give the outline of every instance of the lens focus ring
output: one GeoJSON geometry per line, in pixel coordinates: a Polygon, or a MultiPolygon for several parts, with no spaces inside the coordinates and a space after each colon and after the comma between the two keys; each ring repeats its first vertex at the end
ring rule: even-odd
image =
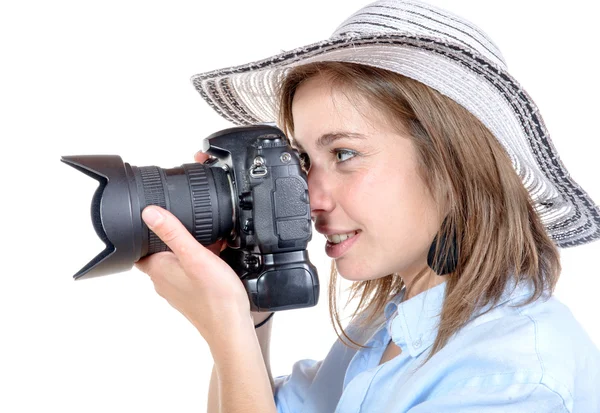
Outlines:
{"type": "MultiPolygon", "coordinates": [[[[162,179],[159,168],[154,166],[148,166],[146,167],[139,167],[146,206],[151,205],[156,205],[166,209],[166,203],[164,189],[162,179]]],[[[167,246],[153,231],[149,230],[148,239],[148,254],[151,254],[170,250],[167,246]]]]}

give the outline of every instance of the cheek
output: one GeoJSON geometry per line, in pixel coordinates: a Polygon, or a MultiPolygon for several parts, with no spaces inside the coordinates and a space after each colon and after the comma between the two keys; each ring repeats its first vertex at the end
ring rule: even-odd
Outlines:
{"type": "Polygon", "coordinates": [[[345,206],[346,212],[365,230],[371,233],[386,238],[391,222],[397,221],[398,210],[402,210],[403,206],[399,204],[403,192],[401,179],[396,175],[391,176],[383,168],[379,171],[373,170],[352,173],[352,179],[348,179],[347,185],[342,185],[341,194],[346,199],[345,206]]]}
{"type": "Polygon", "coordinates": [[[356,204],[352,206],[354,212],[361,215],[356,217],[360,224],[376,238],[383,248],[396,248],[400,245],[404,248],[421,248],[421,244],[427,240],[432,220],[433,202],[427,194],[419,176],[410,171],[387,168],[375,173],[366,174],[360,179],[355,180],[351,190],[356,204]]]}

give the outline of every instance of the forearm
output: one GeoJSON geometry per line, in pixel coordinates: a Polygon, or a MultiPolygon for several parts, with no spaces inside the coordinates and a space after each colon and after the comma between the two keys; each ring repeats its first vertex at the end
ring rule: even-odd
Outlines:
{"type": "Polygon", "coordinates": [[[211,350],[215,364],[213,368],[209,390],[208,413],[233,413],[276,412],[273,394],[273,382],[270,371],[269,360],[269,346],[271,325],[271,321],[254,331],[253,321],[249,319],[239,325],[228,339],[211,346],[211,350]]]}
{"type": "MultiPolygon", "coordinates": [[[[270,366],[270,341],[273,319],[272,317],[267,323],[255,330],[261,349],[265,365],[271,385],[272,391],[274,391],[274,384],[270,366]]],[[[207,413],[220,413],[219,408],[219,387],[216,366],[213,366],[210,381],[208,396],[208,400],[207,413]]],[[[264,320],[267,315],[259,314],[254,314],[254,323],[257,324],[264,320]]]]}
{"type": "Polygon", "coordinates": [[[209,387],[207,409],[207,413],[220,413],[219,406],[219,390],[217,372],[216,367],[217,366],[213,365],[210,381],[209,387]]]}

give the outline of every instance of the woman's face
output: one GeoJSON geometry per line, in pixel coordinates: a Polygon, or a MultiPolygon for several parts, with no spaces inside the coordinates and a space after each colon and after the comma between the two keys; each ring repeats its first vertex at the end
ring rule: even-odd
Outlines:
{"type": "Polygon", "coordinates": [[[406,280],[411,278],[426,265],[427,253],[442,220],[438,215],[435,203],[417,172],[417,155],[410,139],[394,130],[381,113],[364,101],[350,100],[340,91],[333,90],[328,82],[320,76],[304,82],[298,89],[293,100],[294,142],[310,159],[308,181],[311,211],[316,230],[325,235],[359,233],[339,244],[326,243],[326,253],[335,260],[338,273],[349,281],[372,280],[396,272],[406,280]]]}

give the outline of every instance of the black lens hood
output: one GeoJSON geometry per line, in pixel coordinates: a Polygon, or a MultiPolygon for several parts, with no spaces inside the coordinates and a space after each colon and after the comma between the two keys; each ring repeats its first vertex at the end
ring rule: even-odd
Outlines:
{"type": "Polygon", "coordinates": [[[142,222],[136,185],[128,164],[125,164],[120,156],[112,155],[83,155],[79,156],[61,156],[61,161],[98,181],[99,185],[93,197],[91,204],[91,216],[94,228],[98,236],[105,243],[105,249],[96,256],[73,276],[76,279],[90,278],[129,270],[140,257],[142,248],[142,241],[138,234],[143,233],[141,228],[142,222]]]}

